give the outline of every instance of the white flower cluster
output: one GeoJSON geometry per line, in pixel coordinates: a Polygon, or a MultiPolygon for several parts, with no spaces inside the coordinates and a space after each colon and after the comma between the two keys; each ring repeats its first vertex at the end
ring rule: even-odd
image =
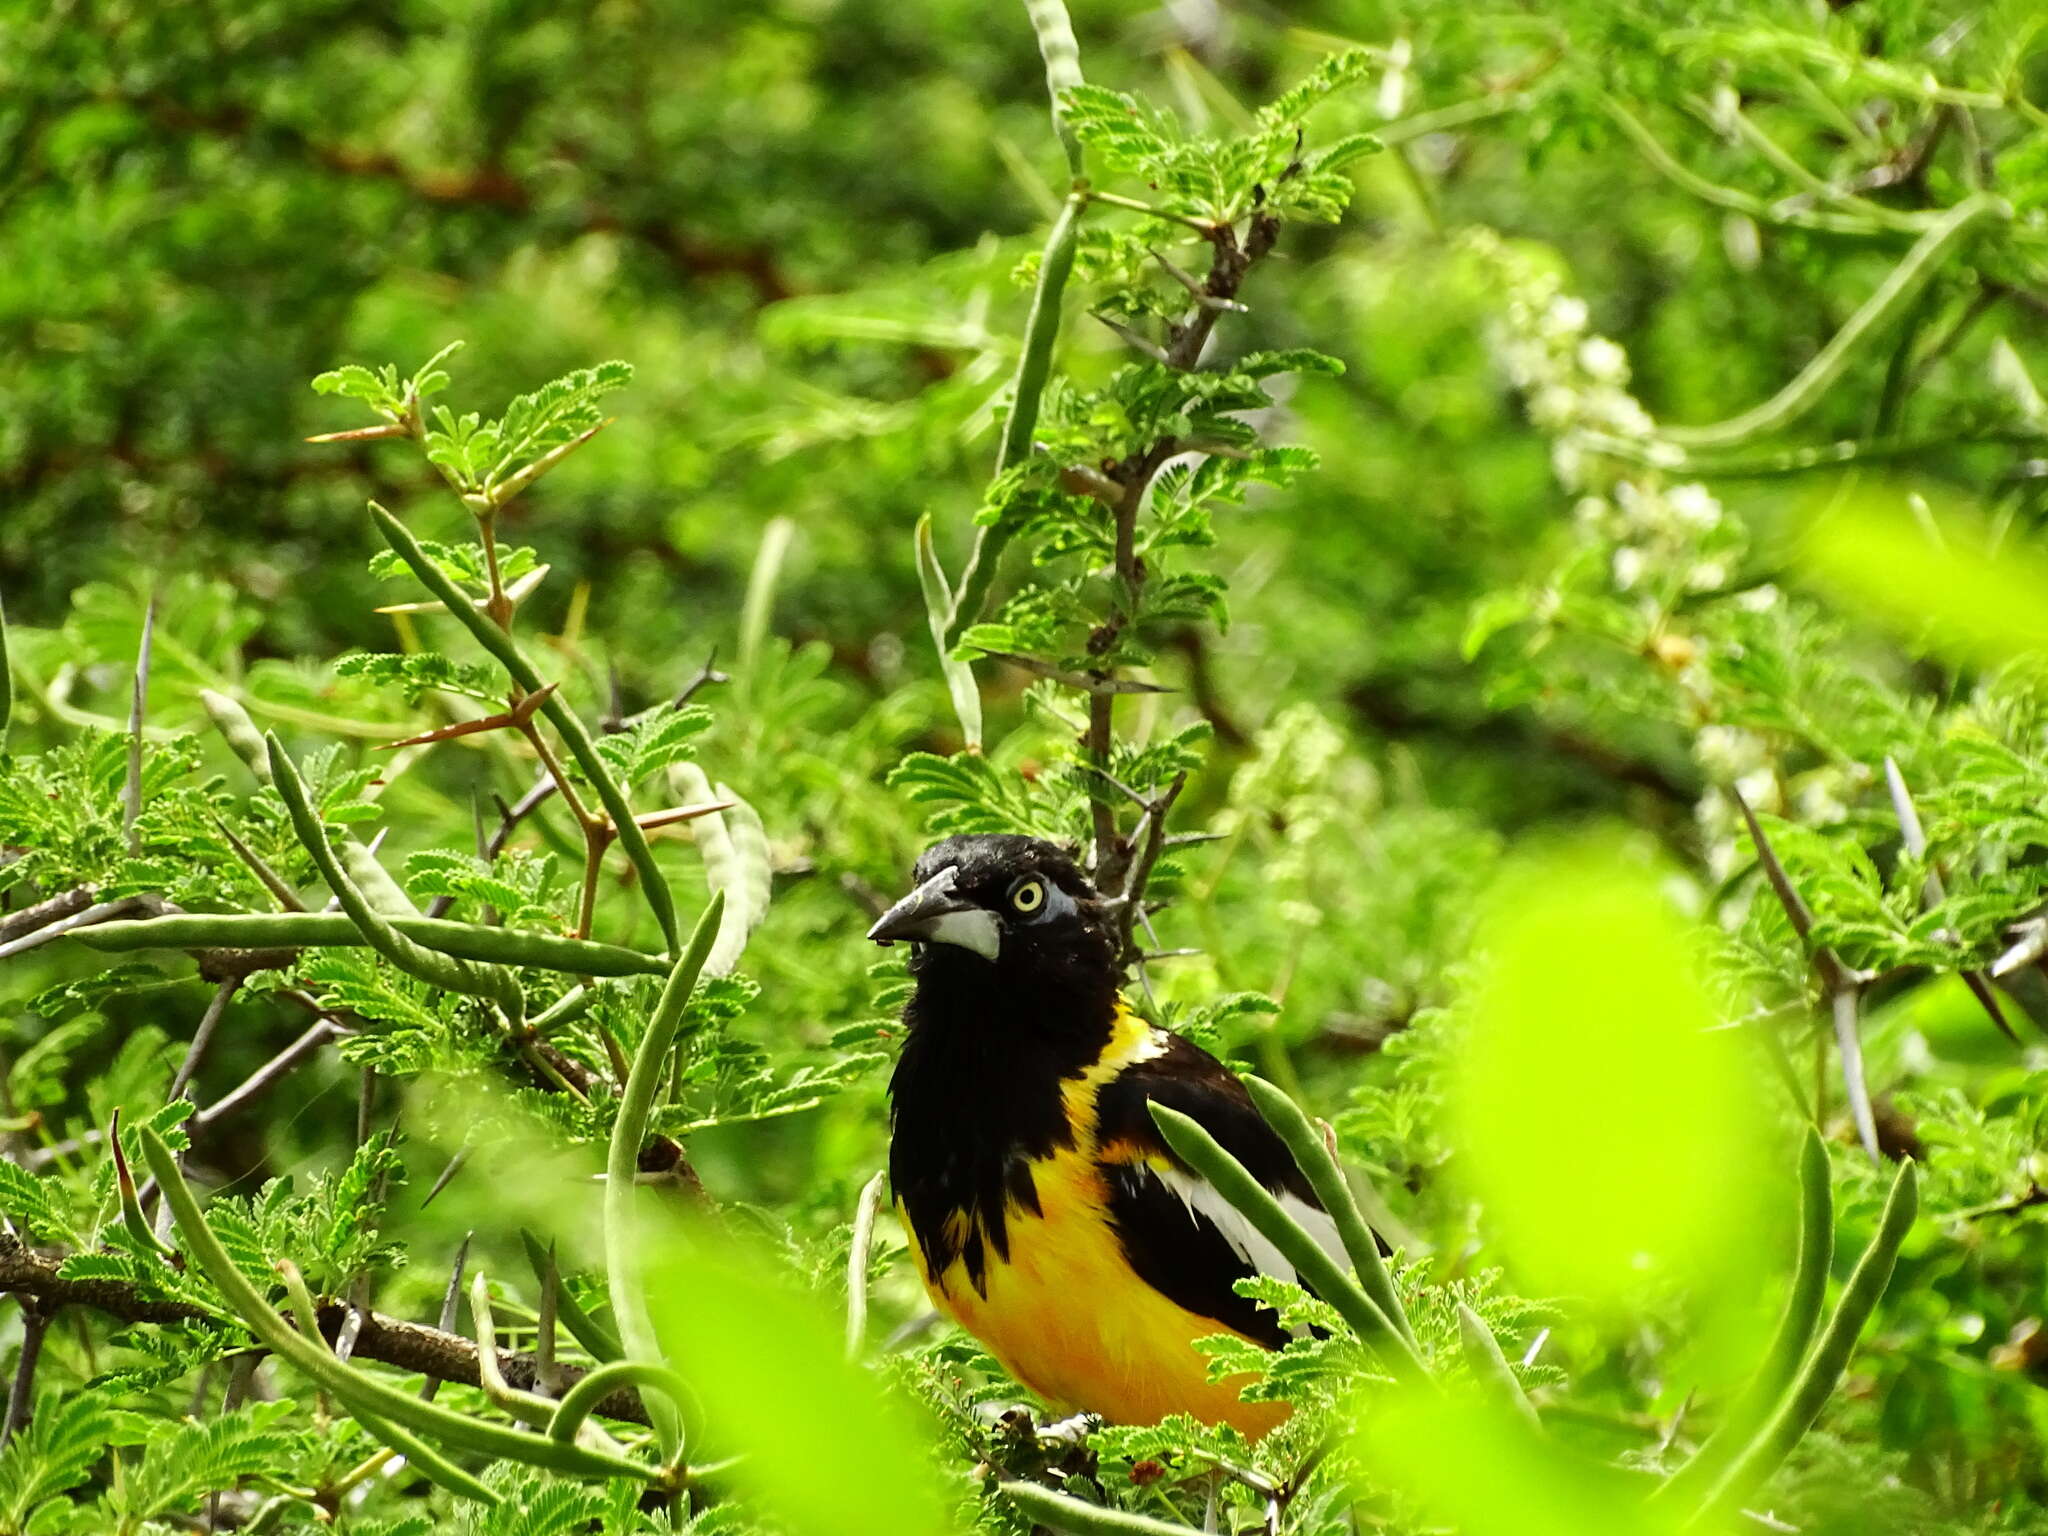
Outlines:
{"type": "Polygon", "coordinates": [[[1489,233],[1474,237],[1478,248],[1507,279],[1507,300],[1494,347],[1508,378],[1525,396],[1531,421],[1553,439],[1553,469],[1567,489],[1581,488],[1587,467],[1583,434],[1595,433],[1635,440],[1649,439],[1655,422],[1628,391],[1629,365],[1625,350],[1608,338],[1588,334],[1589,312],[1583,300],[1565,293],[1559,275],[1514,251],[1489,233]]]}
{"type": "Polygon", "coordinates": [[[1507,293],[1495,347],[1508,378],[1524,395],[1531,422],[1551,437],[1553,470],[1567,490],[1582,492],[1574,517],[1584,535],[1608,548],[1607,570],[1614,592],[1648,600],[1644,617],[1650,619],[1684,594],[1718,590],[1730,581],[1744,549],[1743,531],[1706,487],[1694,481],[1667,485],[1665,471],[1652,465],[1624,468],[1600,450],[1602,439],[1627,441],[1653,461],[1658,457],[1654,420],[1629,391],[1630,366],[1625,350],[1610,338],[1590,333],[1586,303],[1565,292],[1560,274],[1486,231],[1472,236],[1475,250],[1500,273],[1507,293]]]}
{"type": "MultiPolygon", "coordinates": [[[[1681,714],[1695,722],[1693,750],[1710,786],[1695,809],[1710,866],[1718,878],[1731,874],[1746,843],[1730,785],[1756,810],[1795,814],[1810,826],[1841,820],[1855,788],[1838,768],[1822,766],[1788,779],[1781,776],[1771,738],[1759,729],[1712,723],[1720,712],[1697,613],[1678,606],[1688,595],[1721,592],[1739,575],[1747,532],[1703,483],[1670,479],[1683,456],[1657,440],[1655,421],[1629,391],[1630,361],[1621,345],[1591,331],[1585,302],[1565,292],[1559,272],[1487,231],[1472,236],[1472,248],[1500,277],[1505,299],[1494,344],[1505,374],[1524,397],[1531,422],[1552,440],[1552,469],[1565,489],[1577,494],[1572,521],[1582,548],[1597,558],[1573,565],[1632,613],[1650,653],[1666,664],[1683,703],[1681,714]]],[[[1752,613],[1767,611],[1782,601],[1776,588],[1765,584],[1734,595],[1732,605],[1752,613]]]]}

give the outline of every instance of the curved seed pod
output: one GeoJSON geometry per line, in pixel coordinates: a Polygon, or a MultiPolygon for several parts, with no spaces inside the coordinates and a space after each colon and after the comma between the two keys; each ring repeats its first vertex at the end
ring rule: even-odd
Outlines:
{"type": "Polygon", "coordinates": [[[472,1278],[469,1295],[478,1353],[479,1386],[485,1397],[510,1417],[540,1427],[552,1422],[556,1406],[553,1400],[539,1394],[514,1388],[505,1379],[497,1357],[496,1330],[487,1274],[480,1267],[472,1278]]]}
{"type": "Polygon", "coordinates": [[[206,1222],[168,1144],[146,1126],[139,1131],[143,1153],[175,1217],[185,1250],[260,1342],[340,1400],[353,1413],[365,1410],[382,1420],[417,1430],[450,1446],[581,1477],[627,1477],[649,1483],[659,1480],[657,1470],[632,1460],[475,1419],[411,1395],[339,1362],[328,1349],[305,1338],[275,1311],[235,1263],[206,1222]]]}
{"type": "Polygon", "coordinates": [[[1372,1299],[1249,1172],[1197,1120],[1159,1102],[1148,1104],[1152,1118],[1173,1151],[1207,1180],[1287,1259],[1305,1284],[1340,1313],[1359,1338],[1400,1377],[1426,1380],[1429,1374],[1415,1348],[1372,1299]]]}
{"type": "Polygon", "coordinates": [[[1469,1306],[1459,1302],[1457,1309],[1460,1339],[1467,1362],[1476,1378],[1531,1425],[1540,1428],[1540,1420],[1534,1407],[1513,1372],[1490,1328],[1469,1306]]]}
{"type": "Polygon", "coordinates": [[[562,1443],[575,1443],[580,1429],[599,1402],[613,1392],[631,1385],[643,1389],[654,1388],[665,1394],[680,1409],[686,1392],[681,1378],[670,1368],[646,1361],[613,1360],[589,1371],[561,1398],[547,1426],[548,1436],[562,1443]]]}
{"type": "MultiPolygon", "coordinates": [[[[1064,290],[1074,263],[1086,194],[1078,190],[1065,201],[1049,233],[1040,266],[996,471],[998,475],[1028,456],[1060,326],[1064,290]]],[[[978,619],[995,581],[996,569],[1016,529],[1001,522],[979,528],[959,584],[954,608],[941,649],[942,654],[958,643],[961,633],[978,619]]]]}
{"type": "Polygon", "coordinates": [[[1078,1536],[1201,1536],[1198,1528],[1095,1505],[1028,1481],[1008,1481],[997,1484],[999,1492],[1034,1521],[1055,1529],[1078,1533],[1078,1536]]]}
{"type": "Polygon", "coordinates": [[[1877,1232],[1846,1283],[1827,1326],[1776,1409],[1737,1455],[1703,1500],[1687,1529],[1698,1529],[1732,1507],[1774,1473],[1818,1417],[1845,1370],[1861,1331],[1887,1287],[1899,1252],[1917,1214],[1917,1177],[1912,1163],[1903,1164],[1895,1180],[1877,1232]]]}
{"type": "Polygon", "coordinates": [[[390,917],[421,917],[421,912],[390,873],[383,867],[372,850],[353,836],[345,836],[338,840],[337,851],[350,877],[373,909],[390,917]]]}
{"type": "MultiPolygon", "coordinates": [[[[751,801],[745,801],[727,784],[719,784],[719,799],[733,803],[727,828],[733,842],[733,870],[740,904],[745,910],[745,926],[739,935],[741,947],[768,914],[768,904],[774,892],[774,865],[768,856],[768,829],[751,801]]],[[[734,951],[727,969],[739,964],[739,954],[734,951]]]]}
{"type": "Polygon", "coordinates": [[[1721,1425],[1685,1464],[1652,1494],[1653,1499],[1685,1502],[1712,1484],[1756,1433],[1786,1389],[1808,1351],[1820,1319],[1833,1252],[1833,1214],[1828,1156],[1818,1133],[1809,1127],[1801,1148],[1801,1228],[1794,1275],[1783,1312],[1760,1369],[1730,1405],[1721,1425]]]}
{"type": "Polygon", "coordinates": [[[456,1495],[493,1507],[502,1502],[499,1494],[442,1455],[424,1440],[393,1422],[359,1408],[350,1408],[351,1414],[370,1435],[401,1456],[429,1480],[456,1495]]]}
{"type": "MultiPolygon", "coordinates": [[[[124,952],[142,949],[272,949],[363,946],[372,942],[345,912],[269,912],[265,913],[175,913],[149,918],[116,920],[75,930],[67,936],[100,952],[124,952]]],[[[527,932],[434,918],[400,916],[385,919],[396,932],[444,955],[490,964],[532,966],[578,976],[666,975],[670,967],[664,959],[627,948],[552,934],[527,932]]],[[[567,997],[556,1008],[571,1006],[567,997]]]]}
{"type": "MultiPolygon", "coordinates": [[[[626,1353],[637,1359],[659,1361],[660,1347],[646,1308],[640,1273],[641,1248],[634,1213],[635,1180],[648,1117],[689,999],[719,931],[726,897],[713,893],[671,975],[635,1055],[621,1094],[609,1143],[603,1205],[606,1266],[612,1309],[626,1353]]],[[[680,1444],[680,1421],[671,1404],[658,1396],[646,1404],[665,1458],[673,1458],[680,1444]]]]}
{"type": "Polygon", "coordinates": [[[748,808],[744,819],[740,813],[744,805],[723,783],[714,788],[698,763],[683,760],[669,768],[670,789],[685,803],[707,803],[717,800],[734,800],[732,811],[712,813],[692,820],[691,832],[702,859],[709,888],[726,896],[720,931],[704,967],[708,975],[727,975],[736,965],[752,929],[766,910],[769,875],[765,835],[757,816],[748,808]]]}
{"type": "MultiPolygon", "coordinates": [[[[620,1359],[624,1351],[616,1335],[587,1311],[566,1288],[557,1287],[556,1298],[559,1321],[595,1360],[608,1363],[620,1359]]],[[[553,1257],[531,1230],[522,1227],[520,1235],[528,1260],[538,1280],[545,1283],[553,1267],[553,1257]]]]}
{"type": "Polygon", "coordinates": [[[1708,426],[1664,428],[1662,438],[1686,448],[1723,448],[1737,446],[1794,424],[1814,408],[1843,373],[1861,343],[1900,317],[1945,260],[1985,223],[2010,221],[2014,211],[2004,200],[1984,192],[1962,200],[1929,227],[1881,284],[1792,381],[1767,401],[1735,417],[1708,426]]]}
{"type": "Polygon", "coordinates": [[[1415,1336],[1376,1240],[1360,1212],[1345,1175],[1305,1113],[1294,1100],[1272,1083],[1257,1077],[1246,1077],[1245,1084],[1259,1113],[1283,1139],[1326,1210],[1332,1217],[1361,1285],[1412,1345],[1415,1336]]]}
{"type": "Polygon", "coordinates": [[[349,917],[374,949],[396,968],[443,989],[484,998],[498,1004],[514,1020],[523,1017],[524,999],[515,976],[507,968],[458,960],[404,937],[385,915],[375,910],[343,869],[295,768],[274,735],[266,737],[271,772],[295,831],[349,917]]]}
{"type": "MultiPolygon", "coordinates": [[[[264,736],[240,702],[211,688],[199,690],[204,711],[229,746],[259,780],[266,783],[274,782],[264,736]]],[[[373,907],[392,916],[419,916],[419,911],[367,847],[349,833],[338,837],[338,852],[356,883],[373,907]]]]}
{"type": "Polygon", "coordinates": [[[1068,123],[1060,98],[1068,90],[1084,84],[1078,46],[1064,0],[1025,0],[1025,8],[1043,59],[1054,126],[1074,176],[1083,174],[1083,149],[1068,123]]]}
{"type": "Polygon", "coordinates": [[[199,697],[206,714],[229,746],[259,780],[269,783],[270,775],[263,736],[241,704],[230,696],[210,689],[200,689],[199,697]]]}

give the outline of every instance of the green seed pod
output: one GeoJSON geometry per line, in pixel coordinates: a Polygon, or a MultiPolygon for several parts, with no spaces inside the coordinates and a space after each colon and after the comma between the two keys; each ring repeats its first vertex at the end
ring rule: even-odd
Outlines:
{"type": "Polygon", "coordinates": [[[248,713],[235,699],[214,690],[200,689],[199,696],[207,715],[233,751],[262,782],[270,782],[270,773],[264,740],[248,713]]]}

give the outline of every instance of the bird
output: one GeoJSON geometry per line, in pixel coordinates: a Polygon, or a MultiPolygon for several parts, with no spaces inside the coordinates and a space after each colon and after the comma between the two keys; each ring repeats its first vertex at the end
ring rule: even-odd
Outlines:
{"type": "Polygon", "coordinates": [[[1224,1332],[1278,1350],[1289,1338],[1274,1310],[1236,1293],[1235,1281],[1258,1274],[1296,1280],[1294,1268],[1212,1185],[1168,1148],[1147,1108],[1156,1102],[1192,1116],[1244,1165],[1341,1265],[1339,1232],[1283,1141],[1261,1118],[1239,1078],[1191,1040],[1152,1025],[1125,999],[1117,904],[1100,896],[1071,853],[1034,836],[982,833],[945,837],[917,859],[911,892],[873,923],[870,940],[911,945],[904,1041],[890,1081],[889,1183],[918,1271],[935,1308],[979,1339],[1016,1380],[1051,1406],[1139,1426],[1182,1412],[1259,1437],[1289,1416],[1287,1403],[1242,1401],[1245,1374],[1213,1383],[1194,1340],[1224,1332]]]}

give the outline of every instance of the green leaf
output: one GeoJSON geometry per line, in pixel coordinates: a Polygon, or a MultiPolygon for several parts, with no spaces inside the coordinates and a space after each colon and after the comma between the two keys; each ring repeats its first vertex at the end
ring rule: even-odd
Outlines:
{"type": "Polygon", "coordinates": [[[247,1404],[229,1413],[213,1415],[203,1422],[184,1421],[170,1435],[151,1441],[139,1467],[121,1480],[111,1502],[125,1524],[195,1511],[202,1495],[234,1489],[243,1479],[274,1473],[292,1459],[297,1435],[282,1426],[296,1406],[288,1400],[247,1404]]]}
{"type": "Polygon", "coordinates": [[[442,691],[503,707],[505,685],[490,668],[481,664],[459,664],[436,652],[388,653],[356,653],[339,658],[333,666],[336,676],[362,679],[375,686],[400,690],[407,705],[416,704],[427,690],[442,691]]]}
{"type": "Polygon", "coordinates": [[[81,1237],[54,1197],[61,1187],[54,1178],[45,1181],[30,1173],[11,1160],[0,1160],[0,1214],[36,1241],[77,1243],[81,1237]]]}
{"type": "Polygon", "coordinates": [[[708,711],[697,705],[678,710],[664,710],[651,715],[626,731],[600,737],[597,741],[597,751],[624,787],[631,787],[659,770],[694,756],[693,738],[709,728],[712,719],[708,711]]]}
{"type": "Polygon", "coordinates": [[[1517,1273],[1540,1293],[1591,1297],[1617,1319],[1657,1298],[1681,1291],[1734,1312],[1764,1285],[1763,1255],[1751,1235],[1771,1219],[1765,1152],[1773,1143],[1765,1089],[1737,1031],[1723,1030],[1703,983],[1704,943],[1679,917],[1650,869],[1620,845],[1594,840],[1526,860],[1500,880],[1481,920],[1486,960],[1471,1002],[1471,1022],[1447,1090],[1466,1186],[1484,1205],[1484,1223],[1517,1273]],[[1598,1104],[1599,1113],[1559,1115],[1560,1104],[1598,1104]]]}
{"type": "Polygon", "coordinates": [[[2040,596],[2048,587],[2048,555],[2027,544],[2013,543],[1992,553],[1983,547],[1983,534],[1958,517],[1935,519],[1922,502],[1922,515],[1915,517],[1898,493],[1866,492],[1810,526],[1801,545],[1802,564],[1816,581],[1900,634],[1908,643],[1966,665],[1994,665],[2011,660],[2048,658],[2048,607],[2040,596]]]}
{"type": "Polygon", "coordinates": [[[1358,48],[1330,54],[1308,75],[1260,111],[1259,122],[1269,125],[1291,125],[1331,97],[1369,78],[1378,67],[1374,50],[1358,48]]]}
{"type": "Polygon", "coordinates": [[[132,1443],[140,1436],[121,1428],[122,1419],[103,1396],[90,1390],[67,1397],[51,1389],[38,1395],[30,1421],[0,1452],[0,1529],[19,1532],[29,1528],[34,1512],[87,1481],[93,1470],[115,1445],[132,1443]]]}
{"type": "Polygon", "coordinates": [[[662,1277],[649,1298],[666,1355],[704,1402],[706,1433],[728,1450],[746,1453],[729,1474],[796,1536],[935,1536],[951,1527],[925,1454],[931,1432],[902,1398],[884,1392],[873,1375],[845,1356],[841,1321],[822,1299],[801,1291],[767,1252],[702,1223],[664,1242],[650,1271],[662,1277]],[[708,1295],[723,1298],[716,1308],[699,1304],[708,1295]]]}

